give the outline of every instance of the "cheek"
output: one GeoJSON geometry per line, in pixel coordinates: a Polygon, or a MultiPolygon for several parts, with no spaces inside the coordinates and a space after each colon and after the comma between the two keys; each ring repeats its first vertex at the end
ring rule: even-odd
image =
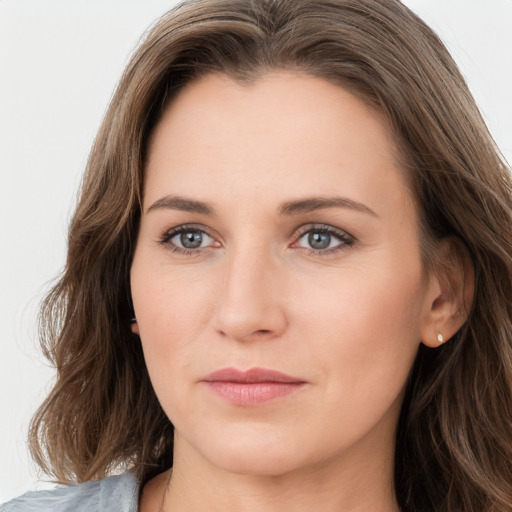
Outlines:
{"type": "Polygon", "coordinates": [[[328,378],[331,386],[345,389],[353,396],[373,393],[377,396],[384,392],[391,395],[399,393],[407,378],[420,342],[423,301],[421,269],[416,267],[402,273],[374,267],[370,268],[347,269],[347,272],[337,272],[324,281],[317,282],[313,289],[310,285],[308,292],[302,291],[295,295],[295,307],[298,312],[297,336],[315,347],[309,356],[328,378]],[[383,385],[388,386],[387,390],[383,389],[383,385]]]}
{"type": "Polygon", "coordinates": [[[395,427],[403,397],[404,388],[418,348],[420,336],[421,300],[418,283],[413,279],[397,279],[386,273],[373,273],[371,277],[363,280],[356,270],[341,278],[320,283],[309,293],[307,301],[303,293],[296,311],[303,310],[302,320],[297,322],[295,334],[302,342],[297,349],[298,357],[314,368],[320,392],[311,412],[313,417],[318,418],[324,437],[317,449],[321,451],[324,444],[332,442],[345,446],[355,442],[379,424],[385,424],[391,433],[395,427]]]}
{"type": "Polygon", "coordinates": [[[147,366],[152,380],[160,399],[159,389],[173,378],[186,370],[194,359],[193,354],[197,353],[198,340],[204,338],[202,334],[208,324],[213,309],[212,291],[207,283],[197,272],[193,273],[174,268],[156,268],[154,264],[145,264],[144,258],[136,256],[132,267],[131,278],[132,298],[139,326],[142,345],[147,366]]]}
{"type": "MultiPolygon", "coordinates": [[[[408,265],[404,262],[403,266],[376,259],[376,261],[332,269],[328,272],[311,275],[296,275],[294,291],[290,296],[294,302],[292,308],[297,310],[305,323],[313,329],[331,329],[342,336],[346,333],[352,337],[365,337],[370,330],[377,334],[397,329],[403,333],[416,329],[419,334],[420,316],[423,304],[424,287],[420,265],[408,265]]],[[[375,341],[375,337],[371,337],[363,343],[375,341]]]]}

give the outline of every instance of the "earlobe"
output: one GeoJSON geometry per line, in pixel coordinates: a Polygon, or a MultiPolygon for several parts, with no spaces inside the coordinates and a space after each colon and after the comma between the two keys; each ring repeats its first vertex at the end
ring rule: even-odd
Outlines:
{"type": "Polygon", "coordinates": [[[430,281],[430,296],[427,304],[429,308],[422,330],[422,343],[430,347],[435,348],[450,340],[466,322],[473,299],[474,291],[474,269],[467,249],[458,239],[451,237],[440,242],[437,255],[437,264],[430,281]]]}
{"type": "Polygon", "coordinates": [[[135,335],[140,335],[139,328],[137,321],[138,320],[134,317],[133,317],[130,322],[130,326],[132,333],[137,334],[135,335]]]}

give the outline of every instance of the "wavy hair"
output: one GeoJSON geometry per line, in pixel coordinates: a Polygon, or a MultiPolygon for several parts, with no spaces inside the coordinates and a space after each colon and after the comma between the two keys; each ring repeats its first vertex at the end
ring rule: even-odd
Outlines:
{"type": "Polygon", "coordinates": [[[475,297],[465,325],[450,342],[435,350],[421,345],[410,377],[396,435],[395,490],[402,511],[471,512],[510,512],[512,508],[512,191],[510,171],[492,139],[459,70],[441,41],[419,18],[397,0],[200,0],[184,2],[161,18],[146,35],[123,74],[90,153],[78,203],[70,228],[67,262],[62,275],[43,303],[40,319],[42,349],[57,369],[57,382],[31,422],[30,438],[32,453],[44,471],[62,482],[83,481],[102,477],[119,467],[131,468],[143,482],[172,465],[173,427],[158,403],[146,369],[139,338],[130,331],[131,308],[129,274],[139,223],[147,141],[166,104],[189,82],[211,73],[223,73],[240,82],[251,82],[271,70],[297,71],[323,78],[351,92],[387,118],[400,145],[409,182],[421,219],[424,264],[433,265],[436,241],[448,236],[458,240],[472,259],[475,275],[475,297]]]}

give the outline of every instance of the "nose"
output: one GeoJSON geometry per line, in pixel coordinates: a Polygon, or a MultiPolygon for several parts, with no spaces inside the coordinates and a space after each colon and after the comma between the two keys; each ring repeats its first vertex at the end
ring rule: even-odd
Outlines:
{"type": "Polygon", "coordinates": [[[248,247],[234,250],[232,254],[226,257],[222,283],[218,292],[216,310],[214,321],[216,331],[223,336],[239,341],[247,341],[259,339],[271,339],[280,336],[285,330],[287,326],[285,281],[282,270],[279,265],[268,252],[261,248],[248,247]]]}

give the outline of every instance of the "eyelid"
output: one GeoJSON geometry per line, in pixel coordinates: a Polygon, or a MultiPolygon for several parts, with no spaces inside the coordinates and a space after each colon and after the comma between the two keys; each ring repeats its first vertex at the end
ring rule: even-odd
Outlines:
{"type": "Polygon", "coordinates": [[[296,232],[292,246],[305,251],[310,254],[317,255],[327,255],[348,249],[350,247],[356,242],[356,238],[346,231],[328,224],[318,223],[310,223],[299,228],[296,232]],[[321,249],[317,249],[301,247],[296,245],[303,236],[311,232],[316,232],[314,231],[327,233],[335,237],[340,240],[340,244],[331,248],[321,249]]]}
{"type": "Polygon", "coordinates": [[[165,230],[159,237],[157,241],[159,244],[163,245],[174,252],[187,255],[192,254],[198,254],[205,250],[210,248],[212,246],[200,247],[192,249],[177,246],[171,243],[172,238],[184,232],[191,231],[198,231],[203,233],[215,241],[218,247],[220,243],[217,236],[213,234],[209,228],[201,224],[195,224],[181,224],[165,230]]]}
{"type": "Polygon", "coordinates": [[[355,238],[345,230],[325,223],[317,222],[311,222],[298,227],[294,235],[298,237],[308,232],[314,230],[331,232],[340,236],[345,236],[351,238],[355,238]]]}
{"type": "Polygon", "coordinates": [[[211,236],[209,228],[203,225],[194,223],[189,223],[185,224],[180,224],[170,228],[165,229],[160,237],[169,239],[178,234],[184,231],[191,231],[195,230],[197,231],[201,231],[211,236]]]}
{"type": "MultiPolygon", "coordinates": [[[[355,237],[346,231],[328,224],[320,223],[309,223],[298,228],[295,232],[291,247],[300,249],[314,255],[326,255],[347,249],[353,245],[356,241],[355,237]],[[316,249],[297,246],[300,239],[308,233],[314,231],[327,233],[332,236],[338,239],[340,243],[334,247],[323,249],[316,249]]],[[[206,225],[192,223],[190,224],[182,224],[165,230],[159,238],[158,243],[177,253],[187,255],[198,254],[210,248],[217,248],[221,246],[218,235],[214,234],[206,225]],[[181,233],[189,231],[198,231],[202,232],[213,240],[216,245],[212,245],[191,249],[178,246],[170,242],[173,238],[181,233]]]]}

